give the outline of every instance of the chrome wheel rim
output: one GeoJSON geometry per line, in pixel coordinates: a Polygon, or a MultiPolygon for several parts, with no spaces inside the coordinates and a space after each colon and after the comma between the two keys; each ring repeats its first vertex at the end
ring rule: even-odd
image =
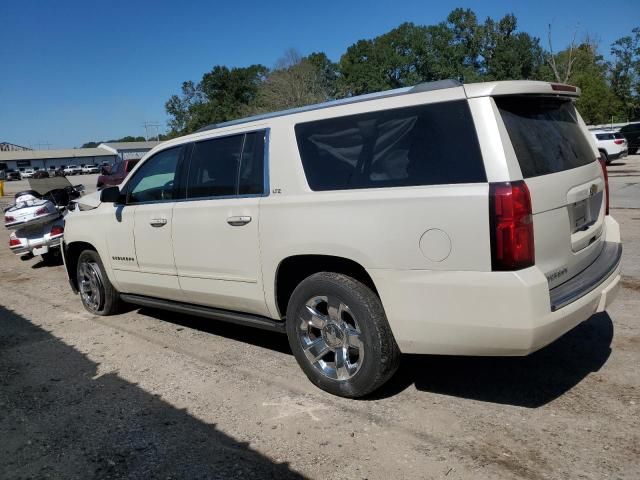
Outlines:
{"type": "Polygon", "coordinates": [[[93,311],[99,311],[102,304],[104,288],[99,267],[97,263],[89,260],[81,262],[78,267],[78,284],[81,297],[84,304],[93,311]]]}
{"type": "Polygon", "coordinates": [[[346,304],[334,296],[315,296],[308,300],[298,315],[297,324],[298,337],[304,353],[310,364],[323,375],[334,380],[343,381],[352,378],[361,368],[364,357],[364,350],[363,337],[356,318],[346,304]]]}

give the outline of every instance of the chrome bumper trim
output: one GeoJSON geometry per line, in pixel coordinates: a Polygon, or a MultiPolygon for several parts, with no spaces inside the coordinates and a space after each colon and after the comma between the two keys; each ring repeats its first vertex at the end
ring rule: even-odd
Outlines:
{"type": "Polygon", "coordinates": [[[593,290],[602,283],[613,273],[620,263],[622,252],[622,243],[606,242],[605,245],[597,259],[587,268],[566,282],[550,290],[551,310],[555,311],[577,300],[593,290]]]}

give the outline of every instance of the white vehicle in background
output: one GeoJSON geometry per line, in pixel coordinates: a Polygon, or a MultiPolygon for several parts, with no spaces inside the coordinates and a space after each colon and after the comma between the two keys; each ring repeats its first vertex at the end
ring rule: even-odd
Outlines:
{"type": "Polygon", "coordinates": [[[9,248],[15,254],[27,259],[31,258],[36,255],[41,255],[44,261],[51,261],[58,257],[60,252],[59,248],[62,240],[64,229],[64,215],[71,201],[76,200],[85,189],[82,185],[74,186],[64,177],[38,179],[30,178],[29,182],[31,189],[19,192],[14,197],[14,203],[4,210],[4,223],[6,228],[11,231],[9,238],[9,248]]]}
{"type": "Polygon", "coordinates": [[[70,175],[74,175],[81,174],[82,172],[82,168],[76,165],[70,165],[66,167],[65,167],[63,171],[65,175],[69,176],[70,175]]]}
{"type": "Polygon", "coordinates": [[[628,153],[628,148],[627,141],[621,132],[616,131],[601,129],[589,131],[594,137],[602,159],[608,164],[614,160],[626,157],[628,153]]]}
{"type": "Polygon", "coordinates": [[[28,168],[21,172],[20,171],[22,180],[23,179],[28,178],[32,178],[35,172],[36,171],[32,168],[28,168]]]}
{"type": "Polygon", "coordinates": [[[100,173],[101,169],[98,165],[86,165],[82,167],[81,172],[83,174],[95,174],[100,173]]]}
{"type": "Polygon", "coordinates": [[[163,143],[147,153],[120,185],[103,188],[97,208],[72,210],[66,218],[63,253],[71,285],[91,315],[113,315],[123,302],[284,332],[299,365],[314,385],[339,396],[360,397],[380,387],[398,368],[400,353],[507,356],[526,355],[544,347],[610,304],[619,290],[622,247],[618,223],[609,215],[607,171],[574,104],[580,93],[574,86],[530,81],[489,82],[463,85],[454,81],[440,81],[217,124],[163,143]]]}

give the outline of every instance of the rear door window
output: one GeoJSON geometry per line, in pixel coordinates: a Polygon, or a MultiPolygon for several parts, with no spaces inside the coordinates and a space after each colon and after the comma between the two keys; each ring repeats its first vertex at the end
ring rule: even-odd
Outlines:
{"type": "Polygon", "coordinates": [[[520,165],[523,177],[527,178],[554,173],[579,167],[595,161],[596,156],[578,122],[575,108],[570,100],[534,96],[530,97],[507,96],[494,98],[502,117],[520,165]]]}
{"type": "Polygon", "coordinates": [[[296,138],[305,174],[310,188],[314,191],[485,182],[486,176],[473,121],[466,101],[452,101],[341,117],[299,124],[295,126],[296,138]]]}
{"type": "Polygon", "coordinates": [[[257,195],[265,193],[264,180],[264,150],[265,130],[250,133],[212,139],[198,142],[193,145],[187,183],[187,197],[192,199],[201,198],[224,197],[240,195],[257,195]]]}

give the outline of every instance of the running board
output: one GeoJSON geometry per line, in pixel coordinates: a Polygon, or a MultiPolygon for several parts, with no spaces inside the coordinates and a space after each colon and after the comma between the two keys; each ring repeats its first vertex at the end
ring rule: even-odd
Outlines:
{"type": "Polygon", "coordinates": [[[119,294],[122,301],[144,307],[154,308],[206,318],[213,319],[276,332],[285,333],[286,329],[284,321],[278,321],[262,316],[225,310],[202,306],[188,304],[167,300],[131,294],[119,294]]]}

